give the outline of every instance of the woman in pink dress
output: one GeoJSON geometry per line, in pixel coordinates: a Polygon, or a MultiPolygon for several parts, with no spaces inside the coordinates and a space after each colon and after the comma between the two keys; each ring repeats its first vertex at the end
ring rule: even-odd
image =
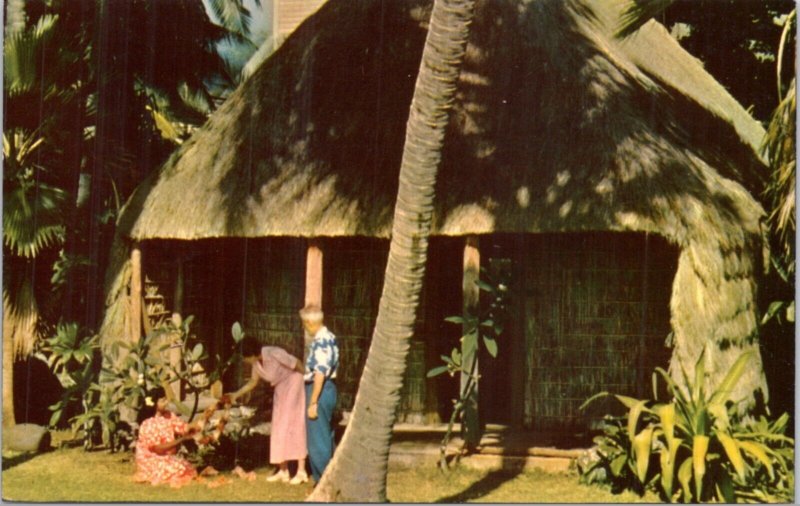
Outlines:
{"type": "Polygon", "coordinates": [[[135,457],[137,471],[133,481],[149,483],[155,485],[167,483],[174,487],[179,487],[191,481],[197,474],[193,466],[187,461],[176,454],[180,444],[191,439],[198,428],[185,422],[167,409],[168,401],[162,388],[156,388],[149,393],[142,413],[143,417],[149,416],[141,423],[136,444],[135,457]]]}
{"type": "Polygon", "coordinates": [[[262,346],[255,338],[247,337],[242,342],[242,352],[243,360],[252,366],[251,378],[241,389],[226,396],[232,401],[255,388],[259,380],[264,380],[274,387],[270,444],[270,463],[278,465],[278,471],[266,480],[271,482],[278,481],[294,484],[304,483],[308,481],[305,464],[307,454],[305,416],[304,363],[278,346],[262,346]],[[298,460],[298,470],[295,476],[290,479],[288,465],[291,460],[298,460]]]}

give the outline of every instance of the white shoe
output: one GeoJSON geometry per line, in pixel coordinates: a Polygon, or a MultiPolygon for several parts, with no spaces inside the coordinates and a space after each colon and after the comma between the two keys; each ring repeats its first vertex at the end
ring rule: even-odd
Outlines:
{"type": "Polygon", "coordinates": [[[289,474],[288,470],[282,470],[266,478],[266,482],[289,482],[290,480],[289,474]]]}
{"type": "Polygon", "coordinates": [[[304,471],[300,471],[288,482],[292,485],[297,485],[308,482],[308,476],[306,472],[304,471]]]}

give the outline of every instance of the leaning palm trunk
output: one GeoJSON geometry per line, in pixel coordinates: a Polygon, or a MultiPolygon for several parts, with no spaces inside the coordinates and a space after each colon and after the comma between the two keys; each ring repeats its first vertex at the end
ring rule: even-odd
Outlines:
{"type": "Polygon", "coordinates": [[[388,263],[374,334],[355,402],[351,419],[337,452],[309,500],[316,501],[371,502],[386,501],[386,479],[390,439],[398,405],[410,339],[412,335],[425,269],[428,241],[432,218],[435,180],[440,161],[446,126],[467,41],[469,25],[474,14],[474,2],[470,0],[435,0],[411,106],[401,166],[388,263]]]}

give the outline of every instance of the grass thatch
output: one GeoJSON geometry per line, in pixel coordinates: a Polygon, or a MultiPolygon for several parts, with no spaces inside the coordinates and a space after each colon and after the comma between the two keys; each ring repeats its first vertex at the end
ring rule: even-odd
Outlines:
{"type": "MultiPolygon", "coordinates": [[[[619,43],[612,34],[620,10],[610,2],[518,2],[510,0],[485,2],[478,13],[448,137],[437,199],[435,234],[527,232],[592,229],[629,229],[657,231],[685,244],[691,227],[715,228],[754,223],[761,211],[740,189],[760,190],[764,171],[754,154],[764,130],[659,24],[651,23],[630,39],[619,43]],[[716,208],[731,208],[723,217],[716,208]],[[707,210],[711,220],[698,216],[707,210]]],[[[388,236],[406,119],[425,31],[429,2],[400,0],[380,3],[332,0],[306,22],[176,154],[137,191],[125,210],[121,232],[138,239],[157,238],[191,239],[228,236],[388,236]]]]}
{"type": "MultiPolygon", "coordinates": [[[[659,24],[652,22],[623,42],[612,36],[620,18],[620,2],[605,0],[495,0],[480,3],[448,132],[437,187],[433,235],[458,235],[503,232],[552,232],[594,230],[641,231],[660,234],[682,249],[671,305],[675,343],[674,364],[684,364],[690,374],[700,346],[709,340],[718,344],[712,377],[725,371],[743,349],[756,346],[755,274],[760,251],[761,206],[752,196],[761,194],[767,170],[756,153],[764,130],[659,24]]],[[[170,160],[141,185],[127,204],[120,221],[120,234],[136,239],[289,236],[389,236],[406,121],[431,3],[425,0],[331,0],[297,30],[170,160]]],[[[766,386],[756,367],[742,395],[766,386]]]]}

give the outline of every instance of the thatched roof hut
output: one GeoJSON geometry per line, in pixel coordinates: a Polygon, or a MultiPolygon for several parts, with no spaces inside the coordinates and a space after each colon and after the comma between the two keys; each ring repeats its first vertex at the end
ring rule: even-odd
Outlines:
{"type": "MultiPolygon", "coordinates": [[[[504,232],[635,231],[661,235],[681,250],[671,303],[674,343],[673,364],[692,365],[705,341],[716,343],[709,371],[726,371],[741,350],[757,345],[755,279],[762,247],[760,225],[764,212],[754,196],[760,194],[767,171],[756,153],[764,130],[657,22],[650,22],[628,40],[615,40],[613,33],[620,17],[620,2],[602,0],[480,1],[448,133],[437,185],[433,235],[457,236],[504,232]]],[[[389,237],[407,116],[430,11],[430,0],[331,0],[301,26],[173,156],[134,192],[119,220],[119,237],[134,240],[285,236],[312,238],[346,236],[389,237]]],[[[104,334],[118,327],[121,290],[128,281],[123,245],[108,278],[109,309],[104,334]]],[[[765,388],[760,363],[754,366],[748,389],[765,388]]]]}

